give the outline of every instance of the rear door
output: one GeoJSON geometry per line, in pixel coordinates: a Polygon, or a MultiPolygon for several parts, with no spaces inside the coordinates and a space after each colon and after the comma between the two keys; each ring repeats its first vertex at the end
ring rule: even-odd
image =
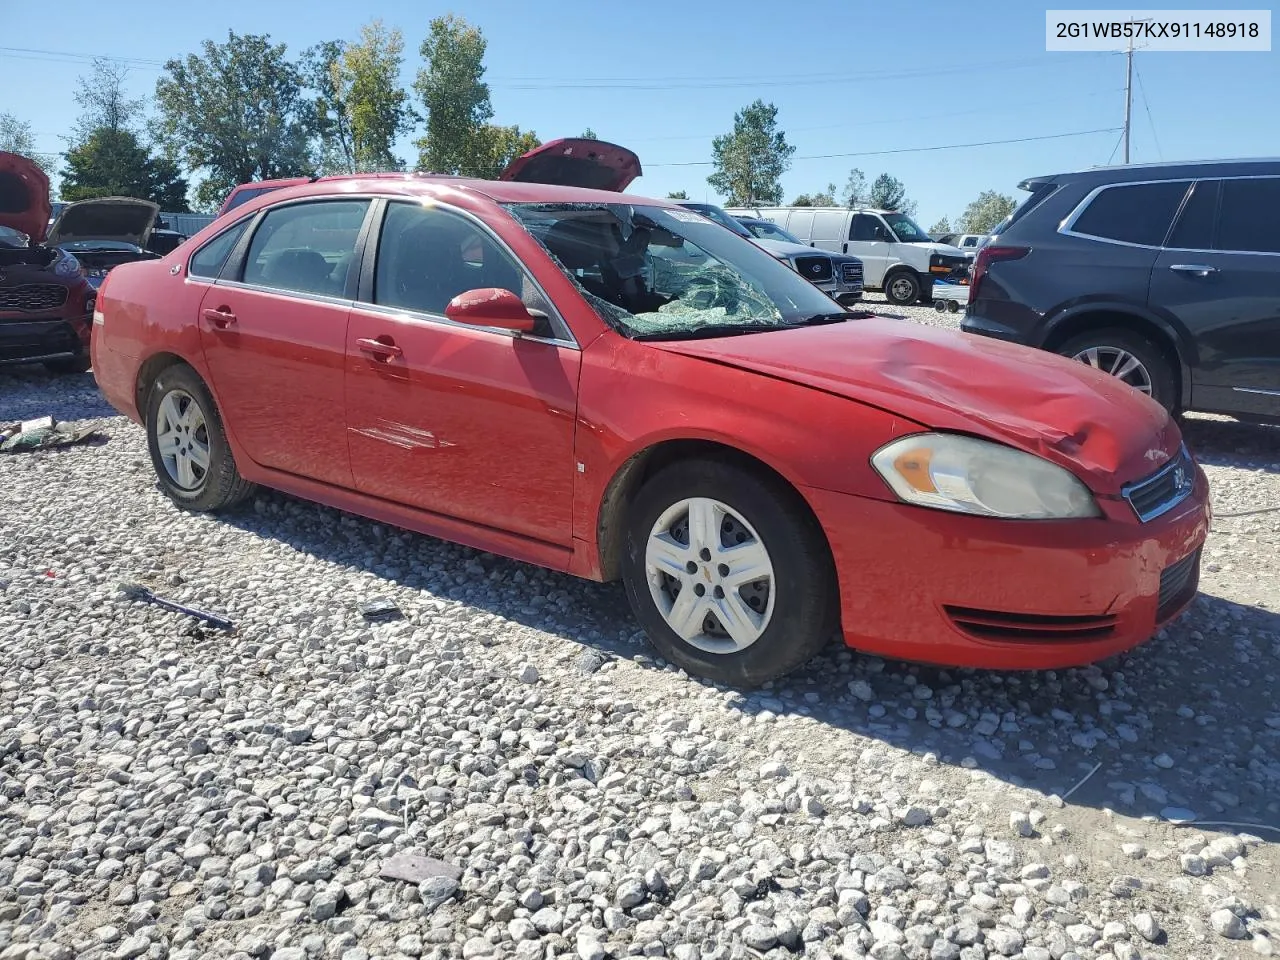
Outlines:
{"type": "Polygon", "coordinates": [[[1151,303],[1176,315],[1196,342],[1197,361],[1194,366],[1192,402],[1197,408],[1280,417],[1280,235],[1275,227],[1280,206],[1280,177],[1251,177],[1197,182],[1157,263],[1151,278],[1151,303]]]}
{"type": "Polygon", "coordinates": [[[823,210],[815,210],[813,226],[809,241],[811,246],[837,253],[844,252],[845,240],[845,215],[843,211],[823,210]]]}
{"type": "Polygon", "coordinates": [[[343,369],[347,326],[356,273],[351,267],[371,202],[366,199],[320,199],[280,204],[254,220],[246,251],[209,289],[201,302],[200,325],[203,351],[218,400],[229,427],[253,461],[265,467],[347,488],[353,484],[345,432],[343,369]]]}
{"type": "Polygon", "coordinates": [[[802,209],[793,209],[788,216],[785,212],[780,220],[772,218],[803,243],[811,245],[814,223],[814,211],[802,209]]]}

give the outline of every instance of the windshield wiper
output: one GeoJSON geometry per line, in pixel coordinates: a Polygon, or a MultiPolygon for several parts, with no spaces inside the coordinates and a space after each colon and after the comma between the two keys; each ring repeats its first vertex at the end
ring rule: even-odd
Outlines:
{"type": "Polygon", "coordinates": [[[789,329],[799,325],[791,323],[727,323],[723,324],[708,324],[697,327],[656,332],[634,334],[631,339],[641,341],[685,340],[710,338],[789,329]]]}
{"type": "Polygon", "coordinates": [[[814,325],[843,322],[857,315],[843,310],[838,312],[815,314],[798,321],[792,321],[792,325],[814,325]]]}

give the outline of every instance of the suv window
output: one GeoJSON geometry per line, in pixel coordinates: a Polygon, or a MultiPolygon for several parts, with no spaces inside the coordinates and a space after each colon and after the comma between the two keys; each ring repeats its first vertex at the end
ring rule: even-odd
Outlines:
{"type": "Polygon", "coordinates": [[[268,211],[252,237],[244,270],[244,282],[281,290],[338,297],[345,292],[348,269],[353,260],[356,243],[370,200],[343,200],[297,203],[277,207],[268,211]]]}
{"type": "Polygon", "coordinates": [[[187,273],[191,276],[214,279],[218,276],[230,253],[246,229],[251,218],[246,218],[216,236],[205,244],[190,258],[187,273]]]}
{"type": "Polygon", "coordinates": [[[881,222],[877,217],[865,214],[857,214],[852,219],[849,239],[853,241],[882,241],[886,239],[886,231],[881,222]]]}
{"type": "Polygon", "coordinates": [[[1197,182],[1185,204],[1167,244],[1170,249],[1207,250],[1212,249],[1214,228],[1217,215],[1219,180],[1197,182]]]}
{"type": "Polygon", "coordinates": [[[1280,207],[1280,178],[1263,178],[1237,179],[1223,180],[1217,237],[1215,247],[1220,250],[1271,253],[1280,253],[1280,236],[1276,236],[1275,213],[1280,207]]]}
{"type": "Polygon", "coordinates": [[[1146,246],[1161,246],[1188,187],[1188,181],[1165,181],[1154,183],[1109,186],[1103,189],[1076,218],[1070,228],[1071,232],[1098,238],[1146,246]]]}
{"type": "Polygon", "coordinates": [[[462,216],[447,211],[397,202],[388,205],[379,242],[373,298],[376,304],[443,316],[450,299],[469,290],[492,287],[509,290],[519,296],[528,307],[550,313],[550,307],[519,264],[486,231],[462,216]]]}

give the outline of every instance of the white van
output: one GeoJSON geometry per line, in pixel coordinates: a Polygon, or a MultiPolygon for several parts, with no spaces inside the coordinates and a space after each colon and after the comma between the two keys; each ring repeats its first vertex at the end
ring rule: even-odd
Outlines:
{"type": "Polygon", "coordinates": [[[725,209],[734,216],[753,216],[770,220],[809,246],[855,256],[863,261],[865,288],[882,289],[889,302],[900,305],[932,301],[933,279],[965,270],[970,260],[959,248],[933,241],[909,216],[894,211],[837,207],[739,207],[725,209]]]}

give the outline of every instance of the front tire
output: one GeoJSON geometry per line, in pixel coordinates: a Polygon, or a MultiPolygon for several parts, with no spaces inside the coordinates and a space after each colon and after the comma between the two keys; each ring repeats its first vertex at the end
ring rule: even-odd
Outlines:
{"type": "Polygon", "coordinates": [[[163,369],[147,395],[146,424],[149,452],[161,488],[168,497],[185,509],[202,512],[217,510],[241,502],[253,493],[254,485],[243,479],[238,472],[217,408],[207,387],[191,367],[180,364],[163,369]]]}
{"type": "Polygon", "coordinates": [[[794,490],[781,482],[724,460],[695,460],[676,463],[661,470],[642,487],[630,507],[623,555],[623,579],[632,609],[658,652],[689,673],[715,682],[752,687],[787,674],[812,658],[832,637],[839,625],[837,580],[825,536],[794,490]]]}
{"type": "Polygon", "coordinates": [[[1151,397],[1171,412],[1175,412],[1177,405],[1175,373],[1164,352],[1158,345],[1139,333],[1118,328],[1110,328],[1091,331],[1075,336],[1059,346],[1055,352],[1111,374],[1151,397]]]}
{"type": "Polygon", "coordinates": [[[915,273],[909,270],[900,270],[889,275],[885,284],[884,291],[886,298],[890,303],[901,306],[907,306],[915,303],[920,299],[921,287],[920,281],[915,273]]]}

